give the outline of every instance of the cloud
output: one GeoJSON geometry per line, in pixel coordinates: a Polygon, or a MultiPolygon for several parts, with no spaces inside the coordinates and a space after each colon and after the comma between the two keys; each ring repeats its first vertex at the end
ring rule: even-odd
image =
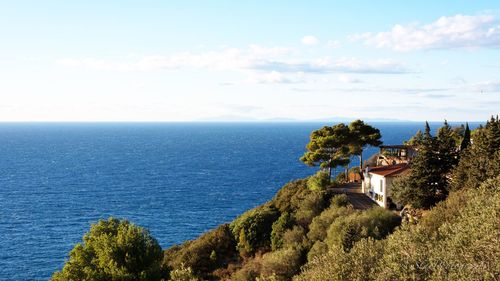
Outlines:
{"type": "Polygon", "coordinates": [[[337,77],[338,81],[342,82],[343,83],[359,83],[363,82],[361,80],[345,74],[342,74],[337,77]]]}
{"type": "Polygon", "coordinates": [[[225,70],[246,69],[251,69],[257,62],[269,60],[271,58],[279,58],[292,52],[292,49],[281,47],[265,47],[257,45],[251,45],[247,48],[226,48],[216,51],[210,51],[202,53],[183,52],[167,56],[163,55],[153,55],[139,57],[134,60],[116,61],[107,60],[92,58],[66,58],[57,60],[56,63],[64,66],[73,67],[80,67],[100,70],[123,71],[143,71],[166,70],[195,69],[225,70]]]}
{"type": "Polygon", "coordinates": [[[301,43],[305,45],[317,45],[319,43],[319,39],[317,37],[310,35],[306,36],[305,36],[301,39],[301,43]]]}
{"type": "Polygon", "coordinates": [[[472,84],[468,86],[464,87],[464,90],[483,93],[491,93],[500,92],[500,82],[490,81],[484,81],[486,82],[481,82],[472,84]]]}
{"type": "Polygon", "coordinates": [[[352,37],[355,40],[361,40],[367,45],[379,48],[389,48],[394,50],[403,52],[416,50],[439,49],[468,48],[500,48],[500,26],[498,21],[493,15],[478,15],[474,16],[457,14],[453,16],[447,17],[444,16],[429,24],[423,24],[414,23],[405,25],[397,24],[391,30],[383,32],[358,34],[352,37]]]}
{"type": "Polygon", "coordinates": [[[220,50],[200,53],[184,52],[167,56],[161,55],[130,58],[120,61],[106,60],[94,58],[66,58],[55,61],[59,64],[68,67],[75,67],[111,71],[150,71],[196,69],[203,69],[213,71],[233,71],[258,72],[265,77],[264,81],[287,81],[283,74],[290,73],[303,74],[346,73],[359,73],[398,74],[411,72],[404,64],[391,60],[385,60],[361,61],[355,58],[346,58],[334,59],[327,57],[316,59],[292,59],[293,49],[281,47],[267,47],[252,45],[247,48],[224,48],[220,50]]]}
{"type": "Polygon", "coordinates": [[[308,61],[264,61],[258,62],[250,68],[269,71],[292,72],[298,72],[322,74],[323,73],[349,73],[378,74],[398,74],[409,73],[411,72],[407,67],[400,63],[392,60],[379,60],[364,62],[354,58],[343,58],[336,60],[327,57],[308,61]]]}

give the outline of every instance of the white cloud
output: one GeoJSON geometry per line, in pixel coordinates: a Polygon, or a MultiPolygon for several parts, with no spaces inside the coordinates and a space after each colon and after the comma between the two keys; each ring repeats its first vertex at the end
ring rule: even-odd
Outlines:
{"type": "Polygon", "coordinates": [[[356,78],[349,75],[343,74],[342,74],[337,77],[338,81],[342,82],[343,83],[359,83],[363,82],[361,80],[356,78]]]}
{"type": "Polygon", "coordinates": [[[391,30],[384,32],[359,34],[352,37],[355,40],[362,40],[365,44],[379,48],[388,48],[402,52],[415,50],[436,49],[463,48],[478,48],[483,47],[500,48],[500,26],[497,19],[491,15],[480,15],[474,16],[457,14],[458,15],[447,17],[442,17],[432,23],[423,25],[415,23],[405,25],[397,24],[391,30]]]}
{"type": "Polygon", "coordinates": [[[490,81],[484,81],[486,82],[482,82],[471,84],[470,86],[464,87],[464,90],[469,91],[481,93],[496,93],[500,92],[500,82],[490,81]]]}
{"type": "Polygon", "coordinates": [[[317,37],[310,35],[306,35],[308,36],[304,36],[301,40],[301,43],[305,45],[317,45],[319,43],[319,39],[317,37]]]}
{"type": "Polygon", "coordinates": [[[234,48],[225,48],[221,50],[198,53],[187,52],[174,54],[167,56],[161,55],[130,58],[122,61],[105,60],[94,58],[68,58],[57,60],[58,64],[69,67],[78,67],[101,70],[114,71],[151,71],[193,69],[203,69],[211,71],[254,71],[268,73],[301,73],[318,74],[335,72],[340,73],[370,73],[393,74],[406,73],[410,72],[404,64],[391,60],[360,61],[354,58],[347,58],[333,59],[329,57],[314,59],[296,59],[291,56],[293,52],[290,48],[276,47],[269,48],[256,45],[252,45],[245,49],[234,48]]]}
{"type": "Polygon", "coordinates": [[[398,62],[391,60],[377,60],[364,62],[354,58],[343,58],[335,60],[328,57],[312,60],[266,61],[259,62],[251,68],[269,71],[292,72],[299,72],[319,74],[326,73],[353,73],[376,74],[396,74],[409,73],[410,71],[406,66],[398,62]]]}
{"type": "Polygon", "coordinates": [[[184,52],[175,54],[168,56],[160,55],[139,57],[137,60],[115,61],[105,60],[93,58],[82,58],[78,59],[72,58],[68,58],[57,60],[57,63],[69,67],[81,67],[100,70],[125,71],[143,71],[166,70],[177,70],[186,68],[199,69],[222,70],[249,69],[259,61],[265,61],[274,58],[279,58],[292,52],[292,49],[281,47],[265,47],[257,45],[251,45],[246,49],[232,48],[223,48],[222,50],[199,53],[184,52]]]}

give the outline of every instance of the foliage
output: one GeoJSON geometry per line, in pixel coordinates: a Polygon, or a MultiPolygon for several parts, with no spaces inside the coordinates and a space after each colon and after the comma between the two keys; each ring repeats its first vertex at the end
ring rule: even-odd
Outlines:
{"type": "Polygon", "coordinates": [[[455,153],[456,149],[452,134],[451,127],[445,122],[444,126],[439,130],[437,139],[431,135],[428,123],[426,123],[426,129],[422,139],[422,143],[418,148],[418,153],[412,163],[410,174],[394,181],[391,190],[391,198],[397,203],[404,205],[409,204],[416,208],[427,208],[433,205],[440,200],[444,199],[448,191],[448,178],[451,169],[455,164],[457,159],[455,153]]]}
{"type": "Polygon", "coordinates": [[[466,123],[466,126],[465,126],[463,138],[460,145],[460,151],[464,151],[471,143],[471,134],[470,129],[468,125],[468,123],[466,123]]]}
{"type": "Polygon", "coordinates": [[[345,194],[338,194],[331,199],[331,206],[338,207],[345,207],[350,206],[350,202],[347,195],[345,194]]]}
{"type": "Polygon", "coordinates": [[[460,160],[458,165],[453,171],[451,178],[451,186],[453,190],[476,188],[483,182],[488,179],[500,174],[500,121],[492,117],[487,123],[485,127],[479,128],[473,131],[472,143],[466,149],[461,152],[460,160]]]}
{"type": "Polygon", "coordinates": [[[237,256],[236,245],[235,239],[228,224],[224,224],[215,229],[204,234],[197,239],[186,243],[180,247],[175,247],[165,251],[164,263],[171,268],[179,268],[186,267],[191,268],[196,275],[202,278],[208,278],[211,272],[227,263],[237,256]]]}
{"type": "MultiPolygon", "coordinates": [[[[329,198],[329,194],[325,192],[311,192],[306,195],[300,199],[300,202],[296,202],[292,201],[292,204],[299,206],[294,214],[294,218],[299,225],[306,227],[311,223],[312,219],[321,213],[328,205],[329,198]]],[[[296,200],[300,198],[295,198],[294,198],[296,200]]]]}
{"type": "Polygon", "coordinates": [[[361,212],[357,211],[345,216],[339,217],[333,221],[328,229],[325,241],[330,248],[339,247],[347,252],[355,243],[363,238],[368,238],[381,239],[394,230],[400,223],[400,218],[392,212],[379,207],[377,207],[361,212]]]}
{"type": "Polygon", "coordinates": [[[355,244],[353,248],[349,251],[345,251],[338,247],[333,248],[331,251],[314,259],[305,266],[302,273],[294,278],[295,281],[324,280],[338,281],[351,280],[374,280],[379,269],[377,266],[382,256],[385,242],[370,238],[362,240],[355,244]]]}
{"type": "Polygon", "coordinates": [[[170,272],[170,281],[198,281],[198,279],[194,274],[191,268],[189,267],[185,267],[185,265],[181,263],[181,267],[170,272]]]}
{"type": "Polygon", "coordinates": [[[421,130],[418,130],[415,135],[410,138],[409,140],[405,141],[404,140],[404,145],[413,146],[417,147],[422,145],[424,140],[424,135],[421,130]]]}
{"type": "Polygon", "coordinates": [[[497,280],[500,275],[500,265],[498,261],[500,250],[497,246],[499,242],[500,232],[498,225],[498,213],[500,209],[500,176],[486,181],[479,189],[468,189],[452,192],[448,198],[434,207],[417,225],[405,225],[383,240],[362,239],[354,244],[350,251],[346,251],[339,246],[334,245],[327,254],[318,257],[307,264],[300,275],[296,276],[293,280],[458,280],[497,280]]]}
{"type": "Polygon", "coordinates": [[[500,176],[495,179],[485,182],[479,190],[468,190],[454,193],[444,202],[431,211],[431,216],[423,218],[428,222],[394,233],[388,240],[388,244],[381,268],[384,268],[380,277],[387,280],[415,278],[419,280],[496,280],[500,274],[500,266],[498,262],[500,251],[497,246],[500,233],[498,226],[498,213],[500,209],[500,176]],[[459,208],[457,202],[463,203],[459,208]],[[446,216],[441,215],[448,212],[446,216]]]}
{"type": "Polygon", "coordinates": [[[286,212],[293,213],[299,208],[301,200],[308,194],[314,192],[307,187],[307,180],[302,179],[287,183],[279,190],[271,202],[281,213],[286,212]]]}
{"type": "Polygon", "coordinates": [[[328,170],[329,179],[330,178],[332,169],[338,166],[344,166],[350,162],[348,155],[349,151],[350,133],[349,129],[345,124],[341,123],[330,127],[326,126],[318,130],[313,131],[310,137],[310,141],[306,147],[307,150],[300,159],[301,161],[310,166],[319,166],[323,169],[328,170]]]}
{"type": "Polygon", "coordinates": [[[282,213],[278,220],[274,222],[272,226],[271,237],[271,247],[273,251],[274,251],[282,247],[283,243],[283,236],[286,230],[292,227],[293,223],[289,213],[287,212],[283,212],[285,213],[282,213]]]}
{"type": "Polygon", "coordinates": [[[330,178],[327,172],[322,171],[318,171],[316,174],[308,178],[307,183],[307,187],[312,190],[325,190],[330,184],[330,178]]]}
{"type": "Polygon", "coordinates": [[[379,146],[382,144],[380,131],[377,129],[365,123],[361,120],[355,120],[349,124],[350,138],[350,153],[358,156],[360,160],[359,170],[362,170],[362,166],[363,162],[362,155],[364,149],[368,146],[379,146]]]}
{"type": "MultiPolygon", "coordinates": [[[[321,241],[325,239],[327,234],[327,230],[334,220],[340,217],[345,217],[354,212],[354,209],[341,206],[338,206],[333,202],[342,201],[338,199],[336,200],[332,200],[332,205],[327,209],[322,212],[319,216],[315,217],[309,227],[309,231],[307,235],[310,241],[315,241],[319,240],[321,241]]],[[[334,199],[344,197],[341,195],[336,195],[334,199]]]]}
{"type": "Polygon", "coordinates": [[[289,280],[299,271],[302,264],[302,252],[300,248],[292,247],[287,248],[265,254],[262,259],[262,265],[260,275],[260,279],[268,279],[272,276],[277,280],[289,280]]]}
{"type": "Polygon", "coordinates": [[[142,280],[146,281],[155,280],[159,280],[166,275],[161,265],[162,257],[162,251],[157,241],[143,228],[134,225],[125,220],[119,220],[112,217],[107,220],[101,220],[97,223],[92,225],[89,232],[84,235],[82,244],[77,244],[70,253],[70,257],[61,271],[55,273],[50,280],[56,281],[69,280],[94,280],[98,281],[115,280],[142,280]]]}
{"type": "Polygon", "coordinates": [[[272,226],[274,222],[280,216],[279,212],[275,207],[269,205],[264,205],[251,210],[243,214],[230,224],[230,227],[237,242],[237,247],[242,256],[248,256],[254,254],[259,249],[265,249],[270,247],[270,235],[272,231],[272,226]]]}

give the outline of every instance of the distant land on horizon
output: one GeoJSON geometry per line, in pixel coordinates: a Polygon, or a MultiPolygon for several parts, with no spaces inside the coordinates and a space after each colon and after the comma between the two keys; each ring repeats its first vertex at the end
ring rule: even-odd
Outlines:
{"type": "MultiPolygon", "coordinates": [[[[193,122],[350,122],[357,119],[360,119],[366,122],[424,122],[426,121],[434,123],[435,122],[442,122],[445,120],[411,120],[391,118],[354,118],[339,116],[329,118],[307,119],[282,118],[277,118],[261,119],[243,116],[238,116],[228,115],[226,116],[219,116],[199,119],[193,122]]],[[[484,123],[484,120],[446,120],[449,122],[458,123],[462,122],[477,123],[484,123]]]]}

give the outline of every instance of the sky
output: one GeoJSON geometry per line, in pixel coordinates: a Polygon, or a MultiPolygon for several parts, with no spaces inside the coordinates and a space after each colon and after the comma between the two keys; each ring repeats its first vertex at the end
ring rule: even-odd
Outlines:
{"type": "Polygon", "coordinates": [[[190,0],[146,1],[54,1],[0,0],[0,121],[310,121],[339,119],[438,121],[483,121],[500,112],[500,1],[280,1],[276,0],[248,1],[194,1],[190,0]]]}

